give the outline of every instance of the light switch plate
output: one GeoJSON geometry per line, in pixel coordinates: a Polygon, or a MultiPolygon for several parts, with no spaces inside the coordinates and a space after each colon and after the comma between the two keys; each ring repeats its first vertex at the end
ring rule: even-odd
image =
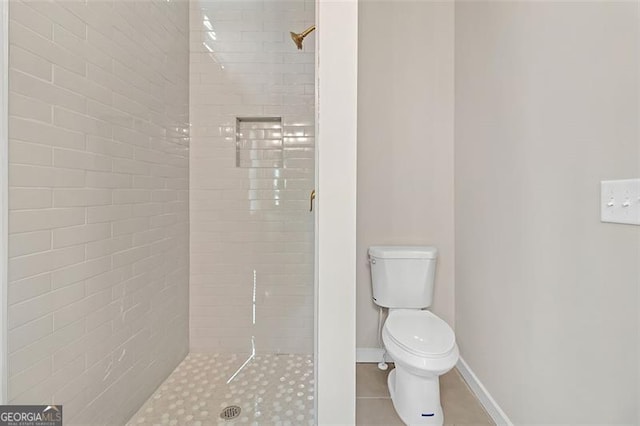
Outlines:
{"type": "Polygon", "coordinates": [[[601,181],[601,222],[640,225],[640,179],[626,179],[624,180],[613,180],[601,181]]]}

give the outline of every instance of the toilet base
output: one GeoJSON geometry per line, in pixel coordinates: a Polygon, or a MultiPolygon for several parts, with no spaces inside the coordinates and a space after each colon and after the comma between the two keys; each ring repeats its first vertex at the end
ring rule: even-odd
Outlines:
{"type": "Polygon", "coordinates": [[[439,380],[439,376],[418,376],[411,374],[401,366],[396,363],[396,367],[391,371],[388,377],[388,386],[393,405],[397,413],[403,422],[408,425],[443,425],[444,421],[442,408],[440,403],[439,380]]]}

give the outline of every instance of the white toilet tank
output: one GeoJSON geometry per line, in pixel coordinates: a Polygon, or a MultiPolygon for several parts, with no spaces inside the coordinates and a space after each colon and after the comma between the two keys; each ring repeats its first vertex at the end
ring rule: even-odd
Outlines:
{"type": "Polygon", "coordinates": [[[377,305],[389,308],[426,308],[432,304],[437,253],[437,248],[429,246],[371,246],[368,251],[371,265],[373,300],[377,305]]]}

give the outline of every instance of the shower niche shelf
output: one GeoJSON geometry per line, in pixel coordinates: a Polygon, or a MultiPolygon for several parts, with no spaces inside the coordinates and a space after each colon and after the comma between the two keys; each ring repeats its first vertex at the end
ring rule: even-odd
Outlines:
{"type": "Polygon", "coordinates": [[[236,117],[236,167],[243,168],[283,168],[284,158],[282,117],[236,117]]]}

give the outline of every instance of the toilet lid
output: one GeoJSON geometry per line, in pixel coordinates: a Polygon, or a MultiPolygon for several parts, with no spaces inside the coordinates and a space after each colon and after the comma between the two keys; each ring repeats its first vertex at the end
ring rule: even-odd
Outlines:
{"type": "Polygon", "coordinates": [[[392,312],[385,323],[389,336],[400,346],[409,352],[419,355],[431,357],[448,354],[455,347],[455,336],[453,331],[447,323],[429,311],[413,310],[403,310],[392,312]]]}

